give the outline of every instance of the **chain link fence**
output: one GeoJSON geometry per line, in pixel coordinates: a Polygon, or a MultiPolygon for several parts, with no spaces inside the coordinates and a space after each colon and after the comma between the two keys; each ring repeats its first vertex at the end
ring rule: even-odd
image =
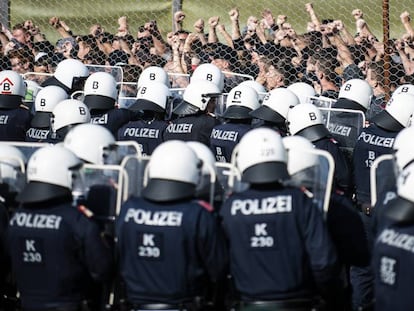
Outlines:
{"type": "MultiPolygon", "coordinates": [[[[399,84],[406,82],[414,71],[414,46],[412,42],[414,38],[409,9],[414,5],[414,0],[402,2],[381,0],[357,1],[269,1],[265,0],[249,1],[159,1],[82,1],[63,2],[52,0],[17,1],[1,2],[3,34],[8,28],[12,34],[15,26],[23,23],[32,35],[34,60],[44,53],[55,62],[63,57],[78,58],[89,64],[100,66],[122,66],[124,72],[122,78],[126,82],[135,82],[144,67],[152,65],[163,66],[173,76],[189,76],[198,64],[211,61],[213,56],[228,62],[220,65],[220,69],[231,74],[258,81],[268,89],[281,85],[287,85],[297,81],[305,81],[315,86],[318,93],[324,92],[318,84],[319,74],[323,74],[338,87],[346,79],[356,77],[366,77],[370,65],[371,77],[387,91],[392,90],[399,84]],[[271,75],[282,77],[282,82],[270,79],[271,75]],[[345,71],[351,64],[355,67],[345,71]],[[320,68],[313,68],[317,62],[320,68]]],[[[173,79],[173,87],[185,86],[185,80],[173,79]]],[[[3,51],[8,54],[7,40],[2,35],[3,51]]]]}

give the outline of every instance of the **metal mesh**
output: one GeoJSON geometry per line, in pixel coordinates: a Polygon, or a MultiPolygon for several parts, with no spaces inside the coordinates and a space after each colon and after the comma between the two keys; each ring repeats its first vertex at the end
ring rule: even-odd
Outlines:
{"type": "MultiPolygon", "coordinates": [[[[66,2],[47,0],[37,1],[11,1],[8,5],[3,3],[1,10],[10,13],[3,16],[3,40],[3,50],[12,49],[7,43],[7,27],[13,33],[13,27],[23,24],[33,36],[34,46],[34,58],[40,65],[45,59],[39,52],[49,53],[52,64],[62,59],[55,52],[61,52],[66,57],[76,57],[89,64],[119,66],[127,66],[124,82],[133,82],[139,75],[142,68],[151,65],[163,66],[175,78],[173,87],[184,87],[188,82],[188,77],[199,63],[213,61],[224,71],[230,72],[229,76],[239,75],[243,77],[239,82],[247,78],[257,80],[269,89],[299,81],[304,81],[314,86],[318,94],[323,92],[318,81],[322,73],[336,87],[349,78],[365,78],[369,67],[374,84],[382,84],[386,91],[393,90],[403,77],[409,82],[414,69],[412,62],[414,32],[407,9],[410,1],[403,4],[393,1],[389,5],[389,25],[383,26],[384,1],[374,0],[361,2],[351,1],[315,1],[311,4],[304,1],[287,1],[283,3],[271,1],[182,1],[76,1],[66,2]],[[389,33],[383,35],[388,26],[389,33]],[[388,42],[384,47],[384,37],[388,42]]],[[[19,43],[15,42],[13,47],[20,47],[19,43]]]]}

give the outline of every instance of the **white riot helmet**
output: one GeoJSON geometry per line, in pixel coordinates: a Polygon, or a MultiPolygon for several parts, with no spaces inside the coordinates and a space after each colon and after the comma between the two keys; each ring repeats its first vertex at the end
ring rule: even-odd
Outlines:
{"type": "Polygon", "coordinates": [[[319,108],[315,105],[308,103],[310,104],[302,104],[295,106],[291,108],[288,114],[288,130],[291,135],[298,135],[302,136],[306,138],[312,142],[329,135],[329,131],[324,124],[322,114],[319,108]]]}
{"type": "Polygon", "coordinates": [[[338,99],[333,108],[339,108],[357,110],[361,110],[365,112],[369,107],[373,93],[373,89],[366,80],[355,78],[357,79],[351,79],[345,82],[341,87],[338,95],[338,99]]]}
{"type": "Polygon", "coordinates": [[[242,175],[242,181],[259,184],[262,183],[268,183],[286,180],[289,176],[287,169],[287,153],[283,145],[281,136],[274,130],[267,128],[255,128],[244,135],[237,146],[233,151],[235,153],[236,165],[242,175]]]}
{"type": "Polygon", "coordinates": [[[167,104],[171,94],[169,88],[164,84],[159,82],[153,81],[148,81],[141,84],[138,88],[136,99],[136,102],[127,109],[133,110],[152,111],[161,113],[165,112],[167,104]]]}
{"type": "Polygon", "coordinates": [[[196,154],[202,163],[201,172],[201,176],[198,183],[196,195],[200,198],[205,199],[209,196],[209,200],[212,205],[214,200],[215,184],[217,172],[215,163],[215,159],[214,155],[209,147],[202,143],[197,141],[187,141],[186,143],[196,154]]]}
{"type": "Polygon", "coordinates": [[[397,181],[397,192],[398,196],[389,203],[385,212],[384,213],[387,217],[397,222],[402,223],[413,223],[414,219],[414,194],[413,190],[414,184],[414,164],[410,164],[400,172],[397,181]]]}
{"type": "Polygon", "coordinates": [[[414,95],[407,93],[401,93],[395,95],[391,97],[386,106],[385,109],[375,116],[371,121],[380,127],[386,130],[395,131],[399,131],[406,127],[410,126],[412,118],[414,111],[414,95]]]}
{"type": "Polygon", "coordinates": [[[0,72],[0,108],[4,108],[11,109],[17,108],[21,105],[26,93],[26,85],[21,75],[14,71],[10,70],[4,70],[0,72]]]}
{"type": "Polygon", "coordinates": [[[23,102],[26,103],[31,104],[35,102],[36,97],[38,93],[42,88],[38,83],[32,80],[26,79],[25,81],[26,87],[26,91],[25,96],[23,102]]]}
{"type": "Polygon", "coordinates": [[[138,79],[137,85],[139,88],[142,84],[150,82],[158,82],[162,83],[168,87],[170,87],[170,85],[169,78],[167,73],[163,68],[156,66],[149,66],[144,69],[140,75],[138,79]]]}
{"type": "Polygon", "coordinates": [[[195,195],[196,187],[198,185],[201,172],[201,162],[195,152],[184,141],[172,140],[160,144],[153,152],[147,167],[149,180],[142,192],[142,196],[147,199],[158,202],[173,201],[186,198],[190,198],[195,195]]]}
{"type": "Polygon", "coordinates": [[[204,63],[202,64],[197,66],[192,75],[190,79],[190,83],[197,80],[208,81],[214,83],[218,88],[220,92],[222,92],[224,87],[224,75],[220,69],[215,65],[211,63],[204,63]]]}
{"type": "Polygon", "coordinates": [[[27,167],[27,183],[24,189],[17,195],[17,200],[24,203],[34,203],[62,197],[70,197],[72,186],[75,181],[75,172],[79,170],[82,165],[82,161],[72,152],[61,145],[51,145],[39,149],[33,153],[28,162],[27,167]]]}
{"type": "Polygon", "coordinates": [[[290,108],[299,104],[300,103],[298,97],[290,90],[286,88],[281,87],[272,90],[263,98],[262,106],[251,112],[251,115],[256,118],[262,120],[277,124],[285,123],[290,108]]]}
{"type": "Polygon", "coordinates": [[[408,84],[403,84],[397,87],[392,94],[392,98],[395,95],[402,93],[407,93],[413,95],[414,95],[414,85],[412,84],[410,84],[406,83],[408,84]]]}
{"type": "Polygon", "coordinates": [[[109,130],[102,126],[97,124],[86,123],[77,125],[68,132],[64,140],[64,146],[73,152],[81,159],[86,162],[93,164],[105,164],[105,159],[110,151],[114,149],[115,143],[115,138],[109,130]]]}
{"type": "Polygon", "coordinates": [[[414,149],[412,145],[413,141],[414,133],[414,127],[410,126],[400,131],[395,138],[393,146],[394,155],[395,163],[399,173],[409,164],[414,161],[414,149]]]}
{"type": "Polygon", "coordinates": [[[185,90],[183,96],[183,101],[172,111],[178,115],[188,115],[195,114],[200,111],[205,111],[210,100],[211,99],[220,96],[220,91],[216,84],[205,80],[195,80],[188,85],[185,90]]]}
{"type": "Polygon", "coordinates": [[[24,185],[25,181],[25,168],[27,160],[25,155],[16,147],[8,144],[5,141],[0,144],[0,178],[1,184],[8,184],[11,191],[17,192],[21,191],[24,185]]]}
{"type": "Polygon", "coordinates": [[[283,137],[283,143],[287,151],[288,155],[288,173],[292,176],[305,170],[311,167],[319,165],[318,157],[316,155],[304,153],[308,150],[313,150],[315,147],[309,140],[303,137],[295,135],[296,136],[289,136],[283,137]]]}
{"type": "Polygon", "coordinates": [[[187,141],[186,144],[195,152],[198,157],[202,162],[202,174],[205,175],[211,175],[211,173],[216,171],[215,160],[214,154],[212,152],[210,148],[209,148],[204,144],[200,142],[196,141],[187,141]]]}
{"type": "Polygon", "coordinates": [[[55,85],[51,85],[45,87],[39,91],[35,101],[35,114],[31,122],[32,127],[40,128],[49,127],[51,118],[51,113],[58,103],[68,98],[68,94],[61,88],[55,85]]]}
{"type": "Polygon", "coordinates": [[[118,97],[118,92],[117,83],[114,77],[110,73],[104,72],[94,72],[86,79],[84,87],[84,103],[88,106],[90,110],[96,109],[99,110],[105,110],[114,108],[118,97]]]}
{"type": "Polygon", "coordinates": [[[87,67],[79,60],[75,59],[65,59],[58,63],[54,74],[52,78],[46,80],[43,86],[50,85],[57,85],[64,88],[67,93],[71,93],[79,90],[83,90],[84,83],[89,75],[89,71],[87,67]]]}
{"type": "Polygon", "coordinates": [[[260,107],[259,98],[257,92],[252,87],[244,85],[239,85],[230,90],[228,94],[226,102],[226,109],[222,116],[223,118],[230,119],[251,119],[252,117],[250,114],[250,112],[260,107]]]}
{"type": "Polygon", "coordinates": [[[238,86],[243,85],[249,86],[256,90],[257,94],[258,93],[260,103],[262,101],[267,92],[266,88],[260,83],[254,80],[246,80],[242,82],[238,86]]]}
{"type": "Polygon", "coordinates": [[[76,125],[85,123],[89,123],[91,118],[90,112],[87,106],[81,101],[74,99],[66,99],[57,104],[52,113],[52,129],[54,133],[58,132],[62,139],[72,127],[76,125]]]}
{"type": "Polygon", "coordinates": [[[316,92],[314,88],[310,84],[303,82],[296,82],[290,85],[286,88],[288,89],[295,93],[295,94],[299,99],[300,103],[309,103],[309,98],[315,96],[316,92]]]}

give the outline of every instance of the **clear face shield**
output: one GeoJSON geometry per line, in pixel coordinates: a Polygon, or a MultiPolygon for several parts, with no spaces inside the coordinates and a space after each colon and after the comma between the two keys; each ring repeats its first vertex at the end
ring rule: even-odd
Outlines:
{"type": "Polygon", "coordinates": [[[79,165],[69,168],[68,177],[70,179],[72,187],[72,193],[75,202],[79,201],[79,199],[84,198],[86,195],[85,173],[83,169],[83,165],[79,163],[79,165]]]}
{"type": "Polygon", "coordinates": [[[214,113],[219,116],[223,115],[227,107],[226,106],[227,98],[228,94],[226,92],[225,94],[221,94],[217,97],[216,98],[215,108],[214,113]]]}
{"type": "Polygon", "coordinates": [[[199,177],[196,189],[196,196],[204,199],[209,201],[210,205],[214,206],[213,205],[216,192],[216,182],[217,178],[216,171],[215,167],[208,163],[200,160],[198,167],[200,168],[199,173],[199,177]]]}
{"type": "Polygon", "coordinates": [[[331,155],[327,151],[316,149],[304,150],[296,151],[303,157],[310,159],[309,165],[305,165],[294,170],[290,169],[291,177],[285,184],[299,188],[311,199],[312,199],[314,203],[321,211],[326,213],[329,207],[329,203],[333,180],[334,170],[334,161],[331,155]]]}
{"type": "Polygon", "coordinates": [[[26,183],[26,179],[24,171],[21,167],[17,167],[8,163],[0,162],[0,184],[6,184],[9,186],[9,190],[12,192],[19,192],[22,190],[26,183]]]}
{"type": "Polygon", "coordinates": [[[202,99],[202,101],[207,103],[206,106],[206,108],[207,112],[217,114],[217,109],[221,110],[222,108],[221,103],[223,100],[223,94],[219,93],[206,93],[208,94],[203,94],[201,95],[202,99]]]}
{"type": "Polygon", "coordinates": [[[120,151],[117,145],[113,144],[108,146],[102,147],[101,151],[102,157],[102,162],[103,164],[112,165],[119,165],[122,160],[122,155],[118,152],[120,151]]]}

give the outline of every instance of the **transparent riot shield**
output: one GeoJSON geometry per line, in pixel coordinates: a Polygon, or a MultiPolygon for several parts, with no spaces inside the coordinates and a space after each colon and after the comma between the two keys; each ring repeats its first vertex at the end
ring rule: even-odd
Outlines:
{"type": "Polygon", "coordinates": [[[23,159],[18,157],[14,157],[10,155],[11,156],[4,156],[0,157],[0,193],[3,197],[3,185],[7,184],[7,191],[12,192],[17,194],[24,188],[26,181],[26,164],[23,159]]]}
{"type": "Polygon", "coordinates": [[[127,109],[132,105],[135,103],[138,90],[137,83],[135,82],[120,82],[119,84],[118,82],[119,89],[118,104],[119,108],[123,108],[127,109]]]}
{"type": "Polygon", "coordinates": [[[36,72],[27,72],[23,74],[22,75],[23,79],[27,80],[31,80],[41,85],[44,81],[53,76],[53,74],[52,73],[36,72]]]}
{"type": "Polygon", "coordinates": [[[28,159],[29,159],[34,152],[41,148],[45,146],[51,145],[50,143],[34,142],[28,142],[12,141],[4,142],[17,148],[23,153],[27,160],[28,159]]]}
{"type": "Polygon", "coordinates": [[[320,108],[322,113],[325,124],[329,131],[336,140],[340,143],[341,149],[352,155],[353,150],[359,134],[362,130],[365,125],[366,120],[365,115],[362,111],[356,110],[345,109],[335,108],[320,108]]]}
{"type": "Polygon", "coordinates": [[[299,148],[294,151],[300,154],[307,158],[308,166],[292,175],[290,179],[285,184],[298,187],[310,198],[311,198],[317,207],[326,214],[328,212],[334,175],[335,165],[332,155],[328,151],[317,149],[299,149],[299,148]]]}
{"type": "Polygon", "coordinates": [[[141,193],[144,186],[144,175],[146,167],[150,159],[150,156],[127,155],[123,159],[120,165],[125,171],[128,176],[129,181],[127,190],[127,196],[141,196],[141,193]]]}
{"type": "Polygon", "coordinates": [[[116,141],[117,150],[116,151],[118,155],[118,160],[117,164],[121,163],[123,158],[127,156],[136,156],[141,157],[142,155],[142,146],[135,141],[129,140],[125,141],[116,141]]]}
{"type": "Polygon", "coordinates": [[[171,83],[171,87],[174,88],[185,88],[190,82],[190,75],[188,74],[180,73],[176,73],[168,72],[168,76],[171,83]]]}
{"type": "Polygon", "coordinates": [[[215,163],[217,175],[217,185],[219,188],[222,196],[222,200],[229,196],[232,192],[239,192],[244,190],[248,188],[248,184],[241,181],[241,174],[237,168],[233,164],[224,162],[217,162],[215,163]]]}
{"type": "Polygon", "coordinates": [[[394,197],[396,191],[397,171],[396,166],[394,160],[394,156],[391,154],[385,154],[376,158],[373,162],[370,168],[370,181],[371,201],[371,205],[374,207],[378,200],[386,200],[394,197]]]}
{"type": "Polygon", "coordinates": [[[121,83],[123,80],[123,70],[122,66],[115,66],[103,65],[89,64],[85,64],[88,69],[90,74],[97,72],[106,72],[111,74],[115,79],[116,83],[121,83]]]}
{"type": "Polygon", "coordinates": [[[336,100],[331,98],[320,96],[311,96],[308,98],[308,102],[320,108],[331,108],[336,101],[336,100]]]}
{"type": "Polygon", "coordinates": [[[244,81],[252,80],[253,82],[254,78],[254,77],[250,75],[246,74],[237,73],[233,72],[223,71],[222,72],[225,76],[236,77],[240,80],[240,83],[244,81]]]}
{"type": "Polygon", "coordinates": [[[128,198],[129,179],[127,174],[123,167],[116,165],[104,165],[84,164],[81,170],[82,178],[82,182],[74,186],[72,193],[76,201],[82,204],[89,216],[93,218],[103,227],[114,222],[115,218],[119,214],[122,203],[128,198]]]}
{"type": "Polygon", "coordinates": [[[168,103],[167,107],[166,108],[166,116],[167,120],[170,120],[172,118],[173,114],[173,110],[181,103],[183,99],[183,95],[185,90],[185,88],[171,88],[169,89],[170,91],[171,99],[168,103]]]}
{"type": "Polygon", "coordinates": [[[217,97],[217,99],[215,109],[214,113],[215,113],[216,116],[222,116],[226,109],[227,108],[226,105],[228,93],[224,93],[217,97]]]}

